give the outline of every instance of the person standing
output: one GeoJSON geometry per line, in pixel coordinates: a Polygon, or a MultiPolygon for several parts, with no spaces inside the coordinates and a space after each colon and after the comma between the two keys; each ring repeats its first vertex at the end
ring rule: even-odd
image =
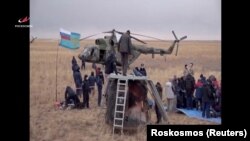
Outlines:
{"type": "Polygon", "coordinates": [[[194,76],[193,63],[190,63],[189,70],[188,68],[189,75],[190,73],[193,77],[194,76]]]}
{"type": "Polygon", "coordinates": [[[183,74],[184,80],[185,80],[187,75],[189,74],[188,66],[189,65],[185,64],[183,74]]]}
{"type": "Polygon", "coordinates": [[[212,93],[209,87],[209,85],[207,82],[203,84],[202,91],[202,116],[203,118],[207,117],[205,118],[210,118],[210,113],[211,99],[212,93]]]}
{"type": "Polygon", "coordinates": [[[81,70],[83,70],[84,69],[85,71],[85,61],[83,57],[82,61],[81,70]]]}
{"type": "Polygon", "coordinates": [[[174,102],[173,104],[175,96],[174,93],[172,85],[172,81],[170,78],[169,81],[166,82],[165,87],[165,92],[167,100],[167,109],[169,112],[173,112],[173,108],[174,104],[173,106],[174,102]]]}
{"type": "Polygon", "coordinates": [[[96,76],[96,82],[98,90],[98,106],[100,107],[101,106],[102,92],[103,81],[100,74],[96,76]]]}
{"type": "Polygon", "coordinates": [[[186,88],[185,86],[186,92],[186,99],[187,109],[191,110],[193,107],[193,96],[195,85],[195,78],[190,74],[189,74],[186,76],[185,83],[186,88]]]}
{"type": "MultiPolygon", "coordinates": [[[[96,77],[95,78],[94,73],[92,70],[91,74],[88,79],[90,91],[90,93],[94,98],[95,93],[95,89],[96,77]]],[[[96,76],[97,76],[97,75],[96,74],[96,76]]]]}
{"type": "Polygon", "coordinates": [[[76,89],[76,94],[80,97],[81,97],[82,91],[81,85],[82,83],[82,77],[80,71],[80,69],[78,65],[75,61],[72,61],[72,65],[73,75],[74,80],[76,89]]]}
{"type": "MultiPolygon", "coordinates": [[[[156,103],[155,105],[155,110],[157,118],[157,119],[156,123],[160,123],[162,118],[162,116],[156,103]]],[[[163,90],[161,85],[158,81],[156,84],[156,88],[158,92],[160,99],[161,101],[162,99],[162,92],[163,90]]]]}
{"type": "Polygon", "coordinates": [[[124,76],[126,76],[128,65],[128,55],[132,54],[131,53],[132,45],[130,36],[130,32],[129,30],[125,33],[123,33],[119,41],[118,46],[118,50],[121,54],[121,55],[122,71],[124,76]]]}
{"type": "Polygon", "coordinates": [[[73,55],[72,62],[72,71],[76,70],[77,67],[79,67],[76,60],[74,56],[73,55]]]}
{"type": "MultiPolygon", "coordinates": [[[[104,82],[103,80],[104,86],[103,93],[104,95],[102,96],[107,97],[106,93],[107,91],[108,80],[107,79],[110,74],[113,73],[117,74],[118,73],[116,67],[116,58],[114,54],[112,52],[108,57],[105,62],[105,71],[104,82]]],[[[102,103],[103,106],[107,105],[106,104],[105,98],[103,98],[102,103]]]]}
{"type": "Polygon", "coordinates": [[[85,105],[88,109],[89,107],[89,95],[90,91],[88,79],[87,80],[88,75],[85,75],[84,78],[84,80],[82,84],[83,96],[83,108],[85,108],[85,105]]]}

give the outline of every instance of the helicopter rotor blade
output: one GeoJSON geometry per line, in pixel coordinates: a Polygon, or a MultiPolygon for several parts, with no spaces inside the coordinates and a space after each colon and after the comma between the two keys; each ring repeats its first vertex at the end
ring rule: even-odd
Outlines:
{"type": "Polygon", "coordinates": [[[183,40],[187,38],[187,36],[183,36],[182,39],[181,37],[179,41],[183,40]]]}
{"type": "Polygon", "coordinates": [[[97,33],[99,34],[94,34],[80,39],[80,41],[84,40],[91,37],[101,34],[102,33],[97,33]]]}
{"type": "Polygon", "coordinates": [[[144,44],[145,44],[147,43],[143,41],[136,38],[132,36],[130,36],[131,38],[136,40],[144,44]]]}
{"type": "Polygon", "coordinates": [[[123,32],[117,31],[114,29],[110,31],[106,31],[102,33],[114,33],[123,34],[123,32]]]}
{"type": "Polygon", "coordinates": [[[115,32],[119,34],[123,34],[123,32],[117,31],[115,29],[115,32]]]}
{"type": "Polygon", "coordinates": [[[177,43],[176,55],[174,56],[177,56],[178,51],[179,43],[177,43]]]}
{"type": "Polygon", "coordinates": [[[110,31],[106,31],[102,33],[114,33],[115,31],[115,29],[114,29],[110,31]]]}
{"type": "Polygon", "coordinates": [[[134,33],[131,33],[131,34],[144,37],[155,39],[161,41],[167,41],[165,40],[164,40],[157,38],[145,35],[138,34],[134,33]]]}
{"type": "Polygon", "coordinates": [[[173,34],[176,40],[178,40],[178,39],[174,31],[172,31],[173,34]]]}
{"type": "MultiPolygon", "coordinates": [[[[102,33],[115,33],[113,32],[120,34],[125,34],[123,32],[117,31],[114,29],[113,30],[104,32],[102,33]]],[[[132,36],[129,37],[136,40],[137,40],[137,41],[142,43],[145,44],[147,43],[139,39],[132,36]]]]}

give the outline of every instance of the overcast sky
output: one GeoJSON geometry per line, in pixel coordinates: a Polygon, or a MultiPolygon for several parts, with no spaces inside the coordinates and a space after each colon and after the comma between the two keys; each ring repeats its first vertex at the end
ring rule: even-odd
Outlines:
{"type": "Polygon", "coordinates": [[[62,28],[69,31],[80,33],[82,37],[114,29],[121,31],[126,31],[128,28],[132,32],[156,37],[169,40],[175,39],[170,31],[174,30],[178,36],[187,35],[189,40],[221,40],[221,0],[30,0],[30,24],[33,26],[30,30],[30,35],[40,38],[52,38],[59,39],[59,29],[62,28]]]}

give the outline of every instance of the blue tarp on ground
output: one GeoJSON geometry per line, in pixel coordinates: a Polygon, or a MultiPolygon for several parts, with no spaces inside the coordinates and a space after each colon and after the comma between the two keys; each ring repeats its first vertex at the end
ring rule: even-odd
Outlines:
{"type": "Polygon", "coordinates": [[[221,124],[221,118],[220,117],[216,118],[203,118],[202,116],[202,112],[197,110],[193,110],[181,109],[177,108],[178,111],[182,113],[183,113],[189,117],[191,117],[199,119],[208,121],[213,122],[220,124],[221,124]]]}

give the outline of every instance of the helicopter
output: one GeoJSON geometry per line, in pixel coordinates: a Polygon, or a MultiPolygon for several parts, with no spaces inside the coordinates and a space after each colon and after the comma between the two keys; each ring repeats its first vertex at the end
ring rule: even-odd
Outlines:
{"type": "MultiPolygon", "coordinates": [[[[116,65],[118,66],[122,66],[121,59],[121,55],[118,50],[118,43],[117,38],[115,33],[121,34],[122,36],[123,32],[117,31],[114,29],[110,31],[102,32],[103,33],[108,33],[112,35],[108,36],[104,36],[104,38],[99,38],[95,40],[95,45],[87,45],[83,50],[78,56],[79,59],[89,63],[95,63],[104,65],[106,60],[111,53],[114,53],[116,57],[116,65]]],[[[159,54],[162,56],[165,54],[172,54],[173,51],[175,46],[177,46],[176,53],[176,57],[178,52],[179,42],[187,38],[187,36],[184,36],[179,39],[177,37],[174,31],[172,31],[173,36],[174,35],[175,39],[172,44],[168,49],[163,49],[152,47],[151,47],[144,45],[140,45],[132,44],[131,54],[129,55],[128,60],[128,65],[132,64],[141,54],[152,54],[152,58],[154,58],[154,54],[159,54]]],[[[162,41],[166,41],[164,40],[153,37],[148,36],[134,33],[131,33],[130,38],[135,40],[144,44],[146,44],[147,43],[131,35],[135,35],[156,39],[162,41]]],[[[97,35],[99,34],[95,34],[81,39],[82,40],[84,40],[93,36],[97,35]]]]}

